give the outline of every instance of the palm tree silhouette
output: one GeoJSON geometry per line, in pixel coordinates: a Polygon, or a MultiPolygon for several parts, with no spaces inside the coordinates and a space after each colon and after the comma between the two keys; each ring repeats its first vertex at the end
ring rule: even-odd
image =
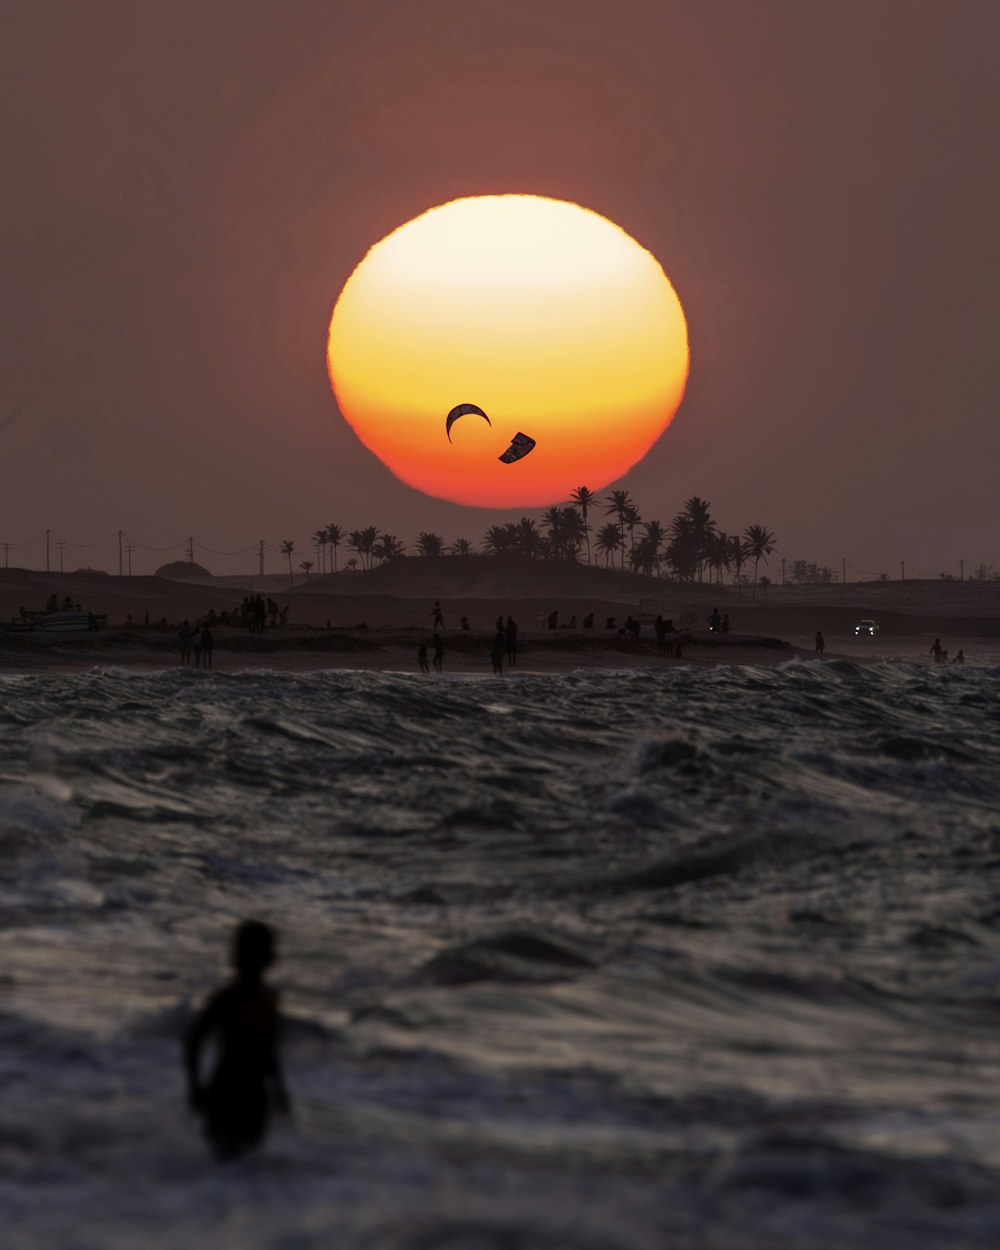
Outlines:
{"type": "Polygon", "coordinates": [[[337,572],[337,549],[343,539],[343,532],[339,526],[332,523],[326,526],[326,531],[327,541],[332,548],[333,552],[333,558],[334,572],[337,572]]]}
{"type": "Polygon", "coordinates": [[[595,542],[595,547],[598,553],[604,553],[606,566],[612,560],[614,552],[624,548],[624,540],[618,528],[614,523],[608,522],[598,532],[595,542]]]}
{"type": "Polygon", "coordinates": [[[775,535],[760,524],[751,524],[744,529],[744,534],[747,557],[754,560],[754,597],[756,593],[757,577],[759,563],[762,558],[767,564],[767,556],[774,551],[775,535]]]}
{"type": "Polygon", "coordinates": [[[312,535],[312,541],[320,558],[320,571],[322,575],[326,570],[325,551],[328,541],[328,537],[325,529],[319,529],[312,535]]]}
{"type": "Polygon", "coordinates": [[[468,539],[462,538],[457,538],[449,550],[449,554],[460,556],[467,556],[473,554],[473,548],[472,544],[468,539]]]}
{"type": "Polygon", "coordinates": [[[596,496],[587,486],[581,486],[572,491],[570,497],[574,504],[581,510],[588,554],[588,565],[591,561],[591,554],[588,518],[589,509],[597,503],[596,496]]]}
{"type": "Polygon", "coordinates": [[[279,551],[287,556],[290,578],[290,587],[294,585],[294,577],[292,568],[291,557],[294,552],[294,542],[291,540],[285,540],[280,543],[279,551]]]}
{"type": "Polygon", "coordinates": [[[737,535],[733,535],[729,541],[729,565],[739,594],[741,594],[742,574],[742,568],[747,558],[747,548],[744,539],[737,535]]]}
{"type": "Polygon", "coordinates": [[[622,553],[621,566],[624,570],[624,552],[625,548],[624,531],[627,523],[626,518],[628,509],[636,507],[626,490],[614,490],[604,502],[606,506],[605,515],[614,513],[617,518],[620,541],[619,547],[622,553]]]}
{"type": "Polygon", "coordinates": [[[307,560],[300,562],[299,566],[305,573],[307,581],[310,572],[314,566],[314,562],[307,560]]]}
{"type": "Polygon", "coordinates": [[[692,539],[697,552],[697,564],[699,580],[702,580],[703,566],[708,553],[710,538],[717,528],[710,515],[710,503],[693,495],[685,503],[682,515],[686,516],[689,522],[692,539]]]}
{"type": "Polygon", "coordinates": [[[421,556],[428,557],[440,556],[444,549],[444,539],[436,533],[424,531],[419,534],[416,541],[416,546],[421,556]]]}

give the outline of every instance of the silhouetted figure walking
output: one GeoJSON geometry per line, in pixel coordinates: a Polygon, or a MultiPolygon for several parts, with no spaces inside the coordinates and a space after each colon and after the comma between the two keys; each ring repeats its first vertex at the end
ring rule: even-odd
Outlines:
{"type": "Polygon", "coordinates": [[[184,1043],[189,1105],[205,1118],[206,1133],[218,1160],[235,1159],[260,1144],[273,1106],[287,1113],[290,1107],[278,1056],[279,1013],[277,992],[263,982],[263,974],[274,958],[274,933],[264,924],[251,920],[238,927],[233,945],[232,962],[237,974],[234,980],[215,993],[192,1023],[184,1043]],[[219,1053],[213,1075],[206,1085],[200,1075],[201,1052],[206,1041],[214,1035],[219,1053]]]}
{"type": "Polygon", "coordinates": [[[436,633],[439,629],[443,631],[445,627],[441,607],[439,601],[435,601],[433,609],[427,614],[433,616],[432,626],[432,630],[436,633]]]}
{"type": "Polygon", "coordinates": [[[433,646],[434,652],[433,661],[434,671],[440,674],[443,670],[443,664],[444,650],[443,641],[439,633],[435,633],[433,637],[433,646]]]}
{"type": "Polygon", "coordinates": [[[825,650],[825,640],[821,631],[817,630],[815,637],[815,653],[822,655],[825,650]]]}
{"type": "Polygon", "coordinates": [[[965,661],[964,650],[959,649],[955,656],[950,663],[955,664],[964,665],[965,661]]]}
{"type": "Polygon", "coordinates": [[[207,625],[202,629],[200,637],[202,661],[205,668],[213,668],[213,660],[214,638],[210,628],[207,625]]]}
{"type": "Polygon", "coordinates": [[[426,643],[421,643],[418,648],[417,656],[419,668],[422,673],[429,673],[428,652],[426,643]]]}

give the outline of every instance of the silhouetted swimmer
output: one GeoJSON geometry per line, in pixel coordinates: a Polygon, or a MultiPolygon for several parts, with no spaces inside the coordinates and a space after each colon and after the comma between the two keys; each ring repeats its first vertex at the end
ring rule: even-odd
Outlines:
{"type": "Polygon", "coordinates": [[[930,654],[932,654],[936,663],[942,663],[942,656],[945,654],[942,649],[939,638],[935,638],[934,642],[930,649],[930,654]]]}
{"type": "Polygon", "coordinates": [[[444,630],[445,627],[441,607],[439,601],[435,601],[433,609],[427,614],[433,616],[432,627],[433,631],[437,633],[437,629],[444,630]]]}
{"type": "Polygon", "coordinates": [[[471,628],[470,623],[466,615],[460,618],[460,627],[462,631],[469,631],[471,628]]]}
{"type": "Polygon", "coordinates": [[[959,649],[955,656],[950,663],[955,664],[964,665],[965,661],[964,650],[959,649]]]}
{"type": "Polygon", "coordinates": [[[429,673],[428,652],[426,643],[421,643],[418,648],[417,656],[419,668],[422,673],[429,673]]]}
{"type": "Polygon", "coordinates": [[[820,655],[824,653],[825,649],[825,640],[821,631],[817,630],[815,637],[815,652],[820,655]]]}
{"type": "Polygon", "coordinates": [[[289,1103],[278,1056],[279,1017],[277,992],[262,981],[265,970],[273,962],[275,941],[270,927],[250,920],[237,928],[232,951],[232,962],[237,974],[233,981],[215,993],[192,1023],[184,1043],[189,1105],[205,1118],[205,1130],[218,1160],[235,1159],[258,1145],[264,1135],[272,1107],[288,1114],[289,1103]],[[218,1057],[212,1078],[205,1085],[200,1076],[201,1050],[210,1036],[216,1039],[218,1057]]]}
{"type": "Polygon", "coordinates": [[[433,647],[434,651],[433,664],[435,672],[440,673],[443,671],[444,644],[440,634],[435,633],[433,637],[433,647]]]}

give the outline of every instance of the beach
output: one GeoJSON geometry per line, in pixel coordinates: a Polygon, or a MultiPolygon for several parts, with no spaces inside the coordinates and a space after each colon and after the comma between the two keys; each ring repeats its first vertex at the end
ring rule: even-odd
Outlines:
{"type": "Polygon", "coordinates": [[[815,656],[815,631],[823,631],[827,659],[842,656],[862,663],[894,658],[931,663],[930,648],[937,637],[953,658],[961,649],[969,663],[993,663],[1000,650],[1000,582],[874,582],[845,586],[769,586],[767,590],[665,582],[593,568],[524,568],[482,558],[406,559],[369,572],[315,577],[290,587],[283,576],[176,581],[153,577],[116,578],[93,573],[57,574],[19,570],[0,570],[0,620],[18,623],[21,606],[37,611],[52,593],[102,617],[95,634],[46,635],[39,631],[0,631],[0,671],[79,671],[97,663],[158,670],[179,662],[177,632],[181,623],[236,610],[247,594],[260,593],[287,610],[287,623],[255,637],[241,627],[213,627],[215,667],[307,671],[331,667],[375,671],[414,671],[418,645],[431,641],[433,602],[442,604],[446,670],[455,673],[488,672],[496,619],[511,616],[518,623],[518,667],[537,672],[684,664],[780,663],[795,656],[815,656]],[[682,659],[658,656],[653,623],[658,614],[670,619],[684,638],[682,659]],[[707,619],[715,607],[731,617],[731,630],[726,635],[709,632],[707,619]],[[861,619],[875,619],[880,630],[875,638],[855,637],[854,627],[861,619]],[[629,615],[641,623],[638,641],[620,632],[629,615]],[[551,612],[558,612],[557,629],[547,627],[551,612]],[[458,627],[463,616],[471,623],[468,632],[458,627]],[[592,613],[593,628],[580,627],[592,613]]]}

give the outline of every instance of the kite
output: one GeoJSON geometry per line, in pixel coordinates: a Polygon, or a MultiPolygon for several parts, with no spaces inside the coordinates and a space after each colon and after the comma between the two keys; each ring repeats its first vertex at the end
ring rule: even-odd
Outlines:
{"type": "Polygon", "coordinates": [[[535,440],[519,431],[514,437],[509,448],[499,457],[500,461],[508,464],[516,462],[526,456],[537,445],[535,440]]]}
{"type": "Polygon", "coordinates": [[[484,411],[476,405],[468,403],[462,403],[453,408],[448,414],[446,420],[446,432],[449,442],[451,442],[450,430],[455,421],[462,416],[470,414],[474,414],[479,415],[485,419],[487,424],[491,425],[490,419],[484,411]]]}

